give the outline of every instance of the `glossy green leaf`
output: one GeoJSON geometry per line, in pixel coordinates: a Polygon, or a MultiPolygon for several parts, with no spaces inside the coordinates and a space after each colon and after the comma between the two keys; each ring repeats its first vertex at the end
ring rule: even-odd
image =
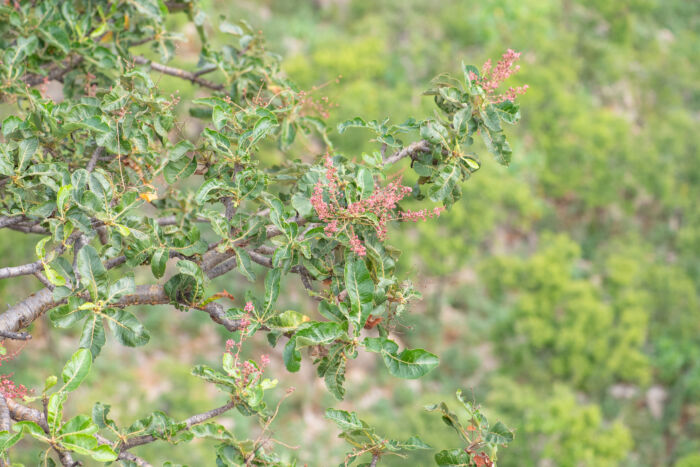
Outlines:
{"type": "Polygon", "coordinates": [[[150,340],[150,334],[137,319],[134,314],[129,311],[122,309],[109,309],[104,311],[104,316],[112,332],[118,341],[122,344],[130,347],[134,347],[144,345],[150,340]]]}
{"type": "Polygon", "coordinates": [[[85,321],[84,327],[83,327],[79,342],[80,347],[89,350],[93,358],[96,358],[99,354],[106,341],[105,332],[102,319],[98,313],[92,313],[85,321]]]}
{"type": "Polygon", "coordinates": [[[297,348],[301,348],[314,345],[323,345],[331,343],[337,339],[345,337],[345,332],[340,324],[332,322],[316,322],[303,328],[295,334],[297,348]]]}
{"type": "Polygon", "coordinates": [[[62,379],[64,383],[62,390],[63,391],[69,392],[77,389],[90,372],[92,361],[92,356],[89,350],[85,349],[78,349],[64,367],[62,374],[62,379]]]}
{"type": "Polygon", "coordinates": [[[355,257],[352,253],[346,256],[345,271],[345,284],[351,306],[350,311],[350,318],[354,326],[354,331],[357,336],[363,324],[362,317],[367,315],[372,306],[374,293],[374,283],[363,259],[355,257]]]}

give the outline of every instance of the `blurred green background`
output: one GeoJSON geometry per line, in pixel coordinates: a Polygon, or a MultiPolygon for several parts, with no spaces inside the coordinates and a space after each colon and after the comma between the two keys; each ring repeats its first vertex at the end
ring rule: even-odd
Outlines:
{"type": "MultiPolygon", "coordinates": [[[[346,401],[338,404],[317,379],[308,360],[297,375],[286,374],[278,349],[272,350],[272,369],[281,379],[277,397],[289,386],[297,387],[272,427],[275,438],[300,448],[281,450],[312,466],[338,465],[346,449],[322,414],[325,407],[352,409],[394,439],[417,434],[438,449],[460,445],[436,415],[422,412],[423,405],[451,399],[456,388],[470,389],[492,420],[499,418],[516,431],[515,442],[501,454],[500,466],[700,466],[700,68],[700,2],[688,0],[511,0],[471,1],[271,0],[259,2],[204,0],[212,33],[225,42],[217,27],[223,16],[230,21],[245,19],[264,32],[269,48],[285,57],[283,70],[305,90],[330,81],[319,93],[334,103],[328,126],[356,116],[397,121],[430,115],[432,102],[421,94],[433,76],[444,71],[459,72],[461,60],[478,65],[510,48],[523,52],[520,71],[509,84],[531,86],[521,100],[522,124],[510,130],[514,144],[513,164],[507,169],[489,161],[464,187],[464,200],[434,222],[395,226],[389,240],[403,249],[401,266],[423,293],[398,338],[411,347],[422,347],[441,355],[441,367],[417,382],[390,378],[371,354],[349,363],[346,401]]],[[[220,395],[188,374],[192,364],[218,361],[226,337],[204,317],[160,307],[137,312],[154,336],[145,348],[132,349],[109,344],[79,396],[72,399],[67,410],[89,410],[96,401],[111,403],[116,421],[125,425],[157,408],[179,418],[215,406],[220,395]]],[[[42,321],[34,325],[34,339],[16,360],[3,365],[3,372],[15,372],[15,380],[40,390],[44,377],[57,371],[77,346],[77,336],[42,321]]],[[[151,445],[132,450],[150,460],[164,458],[192,466],[213,464],[211,444],[182,446],[151,445]]],[[[27,262],[36,240],[0,229],[0,266],[27,262]]],[[[182,13],[172,17],[172,27],[186,35],[174,64],[187,68],[196,63],[199,46],[194,29],[182,13]]],[[[360,130],[333,137],[338,149],[352,156],[374,149],[360,130]]],[[[11,304],[37,287],[19,277],[0,282],[0,297],[11,304]]],[[[313,306],[295,279],[288,281],[286,307],[313,314],[313,306]]],[[[157,77],[165,92],[179,90],[184,102],[202,91],[168,77],[157,77]]],[[[234,273],[214,284],[240,297],[249,285],[234,273]]],[[[243,435],[260,429],[243,417],[232,415],[223,421],[243,435]]],[[[387,458],[384,465],[431,465],[432,452],[407,459],[387,458]]],[[[34,466],[34,445],[26,441],[22,461],[34,466]]],[[[270,352],[263,336],[257,336],[251,353],[270,352]]],[[[301,158],[314,153],[300,143],[301,158]]],[[[184,126],[189,135],[197,134],[196,126],[184,126]]]]}

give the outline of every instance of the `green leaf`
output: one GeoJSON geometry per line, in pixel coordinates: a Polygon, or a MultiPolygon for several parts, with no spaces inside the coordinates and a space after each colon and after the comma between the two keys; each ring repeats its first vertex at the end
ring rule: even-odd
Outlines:
{"type": "Polygon", "coordinates": [[[106,270],[96,250],[91,245],[84,245],[77,254],[77,268],[81,278],[81,283],[89,289],[92,299],[95,300],[98,296],[98,282],[102,280],[106,274],[106,270]]]}
{"type": "Polygon", "coordinates": [[[64,215],[66,202],[69,201],[70,196],[72,188],[72,185],[65,185],[60,188],[57,195],[57,199],[56,203],[58,210],[61,215],[64,215]]]}
{"type": "Polygon", "coordinates": [[[166,181],[171,185],[181,178],[186,178],[192,175],[195,171],[197,167],[197,162],[196,158],[189,159],[185,157],[182,157],[175,161],[171,161],[166,164],[163,170],[163,175],[166,181]]]}
{"type": "Polygon", "coordinates": [[[37,423],[30,421],[22,421],[14,424],[13,429],[16,431],[22,432],[24,434],[28,433],[34,437],[45,442],[48,441],[47,435],[41,427],[37,423]]]}
{"type": "Polygon", "coordinates": [[[169,156],[169,161],[176,161],[180,159],[187,154],[188,151],[192,151],[194,149],[194,145],[190,141],[186,140],[182,140],[175,145],[170,151],[169,156]]]}
{"type": "Polygon", "coordinates": [[[280,141],[281,149],[286,150],[294,142],[296,135],[296,127],[293,122],[288,119],[283,121],[282,126],[280,137],[280,141]]]}
{"type": "Polygon", "coordinates": [[[374,283],[363,259],[357,258],[351,254],[346,255],[345,274],[345,284],[351,306],[350,314],[350,318],[354,326],[354,334],[358,335],[364,323],[361,317],[368,315],[373,303],[374,289],[374,283]]]}
{"type": "Polygon", "coordinates": [[[403,450],[413,450],[432,449],[432,447],[426,443],[416,436],[412,436],[407,440],[402,442],[393,440],[390,441],[393,447],[403,450]]]}
{"type": "Polygon", "coordinates": [[[89,312],[86,308],[80,308],[79,300],[76,299],[70,300],[70,298],[68,303],[55,308],[49,312],[49,317],[54,325],[60,328],[66,328],[83,319],[89,312]]]}
{"type": "Polygon", "coordinates": [[[42,394],[44,394],[51,388],[57,384],[58,379],[55,375],[51,375],[45,379],[44,390],[43,388],[42,394]]]}
{"type": "Polygon", "coordinates": [[[338,133],[343,134],[345,130],[352,127],[367,128],[368,126],[367,122],[363,119],[359,117],[355,117],[354,119],[348,120],[341,123],[337,126],[338,133]]]}
{"type": "Polygon", "coordinates": [[[438,452],[435,456],[435,460],[438,466],[447,467],[464,467],[472,465],[470,455],[461,449],[453,449],[451,450],[445,450],[438,452]]]}
{"type": "Polygon", "coordinates": [[[38,148],[38,139],[35,137],[31,137],[33,138],[26,139],[20,142],[18,146],[18,155],[17,164],[18,172],[23,172],[29,164],[33,156],[36,152],[38,148]]]}
{"type": "Polygon", "coordinates": [[[82,331],[79,343],[80,347],[89,350],[92,356],[94,360],[99,354],[106,341],[105,331],[102,320],[99,314],[93,313],[85,322],[82,331]]]}
{"type": "Polygon", "coordinates": [[[217,423],[211,422],[193,425],[190,430],[193,435],[198,438],[207,438],[225,441],[229,441],[234,439],[233,435],[223,426],[217,423]]]}
{"type": "Polygon", "coordinates": [[[48,264],[44,263],[44,272],[48,281],[52,284],[59,287],[66,285],[66,279],[62,276],[54,269],[48,264]]]}
{"type": "Polygon", "coordinates": [[[134,280],[133,273],[129,273],[119,279],[114,283],[110,284],[108,293],[108,297],[107,302],[112,303],[116,301],[121,297],[126,294],[133,293],[135,289],[135,285],[134,280]]]}
{"type": "Polygon", "coordinates": [[[262,315],[260,315],[263,322],[265,318],[272,309],[277,300],[280,291],[281,269],[270,269],[267,273],[265,279],[265,292],[264,309],[262,315]]]}
{"type": "Polygon", "coordinates": [[[516,124],[520,118],[519,105],[509,100],[506,100],[494,106],[498,115],[503,121],[509,124],[516,124]]]}
{"type": "Polygon", "coordinates": [[[467,107],[459,110],[454,114],[453,119],[453,127],[457,134],[462,137],[466,135],[468,130],[468,123],[472,115],[472,111],[471,107],[467,107]]]}
{"type": "Polygon", "coordinates": [[[68,54],[70,50],[70,40],[67,34],[64,29],[58,26],[51,26],[48,28],[39,28],[37,31],[47,42],[56,47],[64,54],[68,54]]]}
{"type": "Polygon", "coordinates": [[[270,117],[266,116],[258,120],[254,126],[254,127],[248,141],[248,146],[250,147],[255,145],[259,141],[263,138],[270,134],[278,125],[277,121],[270,117]]]}
{"type": "Polygon", "coordinates": [[[195,196],[195,202],[199,204],[203,204],[213,198],[210,194],[213,191],[219,190],[227,188],[226,183],[222,180],[217,178],[213,178],[205,181],[200,187],[195,196]]]}
{"type": "Polygon", "coordinates": [[[288,371],[293,372],[298,372],[300,368],[301,358],[301,354],[296,348],[296,342],[294,337],[288,341],[283,350],[283,359],[286,367],[288,371]]]}
{"type": "Polygon", "coordinates": [[[75,434],[73,435],[67,435],[61,439],[61,444],[70,450],[82,455],[91,455],[91,451],[96,448],[98,444],[96,439],[94,436],[83,434],[75,434]]]}
{"type": "Polygon", "coordinates": [[[435,355],[422,349],[407,349],[398,354],[392,354],[384,353],[382,357],[391,375],[406,379],[416,379],[426,374],[439,365],[439,358],[435,355]]]}
{"type": "Polygon", "coordinates": [[[66,364],[62,372],[62,378],[64,385],[61,391],[70,392],[78,388],[84,379],[86,378],[90,371],[92,363],[92,356],[89,350],[82,348],[75,352],[71,358],[66,364]]]}
{"type": "Polygon", "coordinates": [[[295,334],[296,344],[297,348],[301,348],[314,345],[323,345],[331,343],[345,336],[345,332],[339,323],[332,322],[315,322],[299,331],[295,334]]]}
{"type": "Polygon", "coordinates": [[[429,190],[429,196],[432,201],[441,202],[448,206],[452,204],[459,198],[461,191],[459,185],[461,174],[461,170],[457,164],[451,164],[442,167],[433,178],[433,184],[429,190]]]}
{"type": "Polygon", "coordinates": [[[222,22],[219,27],[220,31],[229,34],[236,36],[242,36],[244,33],[243,29],[240,26],[236,25],[226,22],[222,22]]]}
{"type": "Polygon", "coordinates": [[[150,340],[150,334],[142,325],[135,316],[129,311],[122,309],[115,310],[113,309],[104,310],[104,315],[112,332],[120,343],[126,346],[133,347],[144,345],[150,340]]]}
{"type": "Polygon", "coordinates": [[[271,318],[267,323],[271,330],[281,332],[288,332],[296,330],[303,322],[308,321],[308,317],[300,313],[293,310],[288,310],[271,318]]]}
{"type": "Polygon", "coordinates": [[[489,443],[504,445],[509,443],[513,441],[514,437],[513,432],[504,424],[500,421],[497,421],[488,431],[484,439],[489,443]]]}
{"type": "Polygon", "coordinates": [[[489,104],[480,109],[480,115],[484,123],[489,130],[496,132],[500,132],[502,129],[500,123],[499,117],[497,112],[493,105],[489,104]]]}
{"type": "Polygon", "coordinates": [[[6,454],[9,449],[13,446],[21,439],[23,435],[22,431],[12,434],[8,431],[2,431],[0,434],[0,455],[6,454]]]}
{"type": "Polygon", "coordinates": [[[60,435],[81,434],[95,434],[98,430],[98,426],[92,422],[91,418],[85,415],[77,415],[63,424],[58,434],[60,435]]]}
{"type": "Polygon", "coordinates": [[[329,390],[338,400],[342,400],[344,398],[345,390],[344,385],[345,381],[346,363],[346,359],[340,354],[339,356],[331,361],[326,370],[324,376],[324,382],[329,390]]]}
{"type": "Polygon", "coordinates": [[[52,434],[56,434],[60,428],[63,412],[63,406],[67,397],[67,393],[63,391],[58,391],[60,392],[53,393],[50,397],[46,408],[47,422],[49,429],[52,434]]]}
{"type": "Polygon", "coordinates": [[[212,120],[216,129],[219,130],[224,127],[229,119],[229,115],[223,108],[219,106],[215,106],[212,111],[212,120]]]}
{"type": "Polygon", "coordinates": [[[114,451],[110,446],[106,445],[99,445],[99,446],[91,450],[89,455],[95,460],[99,462],[111,462],[117,460],[118,455],[114,451]]]}
{"type": "Polygon", "coordinates": [[[2,121],[2,125],[1,126],[2,130],[2,134],[6,139],[23,124],[23,120],[16,116],[10,115],[2,121]]]}
{"type": "Polygon", "coordinates": [[[154,252],[151,258],[151,270],[154,277],[159,278],[164,275],[168,259],[169,259],[169,252],[167,248],[157,248],[154,252]]]}
{"type": "Polygon", "coordinates": [[[355,412],[351,412],[330,408],[325,411],[325,417],[332,421],[343,431],[361,430],[367,426],[359,418],[355,412]]]}
{"type": "Polygon", "coordinates": [[[365,338],[363,344],[368,351],[380,353],[390,374],[397,377],[407,379],[416,379],[426,374],[439,365],[439,358],[435,355],[422,349],[406,349],[397,354],[398,346],[394,341],[387,338],[381,337],[375,338],[365,338]]]}
{"type": "Polygon", "coordinates": [[[250,282],[255,282],[255,273],[252,266],[252,262],[249,253],[245,249],[237,247],[233,247],[236,255],[236,262],[239,272],[245,276],[250,282]]]}
{"type": "Polygon", "coordinates": [[[441,144],[447,148],[447,139],[449,135],[448,131],[443,125],[438,122],[431,120],[429,120],[422,123],[420,129],[420,133],[421,137],[425,139],[434,144],[441,144]]]}

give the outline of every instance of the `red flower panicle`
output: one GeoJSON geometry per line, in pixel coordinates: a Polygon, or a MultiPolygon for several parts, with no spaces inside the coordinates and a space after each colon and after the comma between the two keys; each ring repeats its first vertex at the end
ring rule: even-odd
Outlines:
{"type": "MultiPolygon", "coordinates": [[[[8,374],[0,374],[0,394],[8,399],[17,399],[22,400],[28,395],[29,391],[24,385],[15,383],[11,378],[14,376],[13,372],[8,374]]],[[[20,349],[10,354],[4,355],[0,355],[0,366],[6,361],[13,360],[21,350],[21,347],[20,349]]]]}
{"type": "Polygon", "coordinates": [[[243,344],[247,337],[246,331],[251,322],[250,318],[255,309],[252,301],[247,301],[244,307],[246,314],[241,320],[241,332],[238,340],[228,339],[225,346],[225,352],[233,355],[233,368],[237,370],[229,373],[230,376],[237,376],[241,389],[260,379],[266,367],[269,366],[270,360],[269,356],[265,354],[261,355],[260,360],[260,364],[257,366],[249,361],[242,361],[240,354],[243,344]]]}
{"type": "Polygon", "coordinates": [[[339,189],[340,181],[330,156],[326,154],[324,164],[326,169],[325,184],[321,179],[316,183],[310,201],[320,220],[326,223],[324,230],[327,236],[331,237],[342,231],[346,231],[350,242],[351,250],[359,256],[366,256],[366,249],[360,238],[356,233],[353,224],[372,225],[379,240],[385,240],[387,233],[387,223],[392,220],[425,220],[439,215],[445,208],[437,207],[430,210],[394,212],[398,207],[398,203],[413,191],[410,187],[401,185],[400,179],[391,182],[384,186],[376,185],[374,191],[369,197],[353,202],[341,202],[343,195],[339,189]],[[366,214],[374,215],[371,220],[366,214]]]}
{"type": "Polygon", "coordinates": [[[528,85],[517,87],[510,87],[505,93],[497,94],[496,91],[505,80],[520,69],[520,65],[513,65],[522,54],[509,49],[502,55],[502,59],[493,67],[490,59],[486,61],[482,68],[480,79],[474,72],[470,72],[470,79],[480,85],[487,95],[490,102],[495,103],[499,103],[507,100],[514,101],[517,96],[525,93],[528,89],[528,85]]]}

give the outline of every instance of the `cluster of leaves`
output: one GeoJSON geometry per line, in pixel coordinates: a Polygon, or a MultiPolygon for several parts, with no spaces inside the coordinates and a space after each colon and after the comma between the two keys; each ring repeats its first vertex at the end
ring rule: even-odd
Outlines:
{"type": "MultiPolygon", "coordinates": [[[[438,356],[423,349],[402,349],[390,336],[419,293],[395,271],[399,251],[383,243],[370,225],[354,225],[368,253],[358,258],[347,236],[328,237],[310,203],[311,191],[325,172],[321,163],[293,158],[293,143],[304,136],[324,142],[326,153],[333,151],[323,120],[315,116],[306,96],[280,72],[279,59],[265,50],[261,38],[244,23],[219,25],[232,42],[218,50],[206,40],[205,16],[194,2],[141,2],[122,4],[101,0],[83,5],[52,1],[0,7],[5,53],[1,68],[0,94],[17,112],[3,120],[0,148],[0,226],[41,236],[35,247],[36,262],[0,269],[0,278],[33,275],[46,288],[10,308],[0,319],[0,330],[7,334],[24,329],[46,311],[55,327],[68,327],[83,322],[78,351],[64,371],[64,388],[48,397],[47,427],[40,426],[40,414],[15,426],[49,444],[66,465],[71,451],[105,461],[130,458],[129,447],[158,440],[177,442],[201,435],[222,441],[216,452],[221,465],[278,463],[259,440],[240,443],[220,426],[175,421],[159,411],[122,430],[107,417],[108,405],[97,406],[93,422],[86,415],[62,425],[61,413],[66,394],[77,387],[70,376],[78,365],[83,379],[106,343],[105,322],[119,343],[133,347],[148,344],[149,332],[127,307],[170,303],[180,310],[198,309],[229,332],[266,333],[273,346],[286,337],[283,356],[288,371],[299,371],[304,348],[313,350],[317,372],[337,399],[343,399],[346,365],[361,350],[379,354],[389,373],[399,378],[418,379],[439,365],[438,356]],[[169,8],[188,13],[203,41],[196,73],[161,64],[134,53],[133,49],[149,43],[164,62],[172,59],[174,37],[164,29],[169,8]],[[184,104],[202,130],[196,139],[185,139],[172,111],[179,99],[163,96],[148,71],[156,71],[189,81],[212,93],[184,104]],[[236,300],[223,292],[209,293],[210,280],[234,270],[250,282],[256,281],[254,262],[266,269],[262,300],[249,291],[246,308],[225,308],[220,299],[236,300]],[[297,274],[309,295],[317,301],[322,322],[297,311],[281,311],[277,305],[283,278],[297,274]],[[261,154],[275,145],[286,158],[281,167],[269,166],[261,154]],[[62,82],[61,100],[38,85],[50,81],[62,82]],[[102,442],[95,435],[98,429],[110,430],[119,440],[102,442]],[[168,273],[169,260],[176,260],[177,272],[168,273]],[[201,77],[212,72],[217,82],[201,77]]],[[[449,207],[460,198],[460,183],[479,167],[477,156],[461,152],[473,145],[473,134],[480,133],[500,163],[507,164],[511,155],[499,122],[515,123],[519,117],[517,105],[509,101],[493,105],[471,75],[476,68],[463,66],[463,81],[445,76],[436,81],[436,118],[391,126],[356,119],[339,127],[362,126],[375,131],[380,148],[356,163],[353,156],[334,155],[340,186],[348,202],[368,200],[394,165],[406,158],[420,178],[412,194],[419,201],[426,193],[434,201],[449,207]],[[396,134],[404,132],[418,139],[410,144],[402,142],[396,134]]],[[[226,353],[221,371],[200,364],[192,372],[230,396],[230,407],[270,423],[263,394],[275,384],[263,378],[246,379],[226,353]]],[[[410,448],[410,444],[382,441],[373,434],[362,445],[377,453],[410,448]]]]}
{"type": "MultiPolygon", "coordinates": [[[[375,429],[359,418],[356,413],[335,409],[327,409],[325,414],[327,418],[335,423],[342,432],[338,436],[354,447],[352,452],[347,455],[344,462],[341,466],[348,466],[353,464],[355,460],[366,454],[370,454],[374,460],[386,455],[395,455],[404,457],[400,452],[429,449],[433,448],[414,436],[404,441],[388,439],[377,434],[375,429]]],[[[370,463],[359,464],[359,467],[368,467],[370,463]]]]}
{"type": "Polygon", "coordinates": [[[426,407],[427,411],[439,411],[445,424],[457,432],[466,447],[440,451],[435,456],[436,463],[441,466],[465,466],[490,467],[495,466],[499,446],[505,446],[513,440],[514,434],[500,421],[490,426],[487,419],[481,412],[479,407],[473,402],[468,400],[462,391],[458,389],[456,396],[466,413],[468,423],[466,427],[460,422],[458,416],[449,410],[444,402],[426,407]]]}

